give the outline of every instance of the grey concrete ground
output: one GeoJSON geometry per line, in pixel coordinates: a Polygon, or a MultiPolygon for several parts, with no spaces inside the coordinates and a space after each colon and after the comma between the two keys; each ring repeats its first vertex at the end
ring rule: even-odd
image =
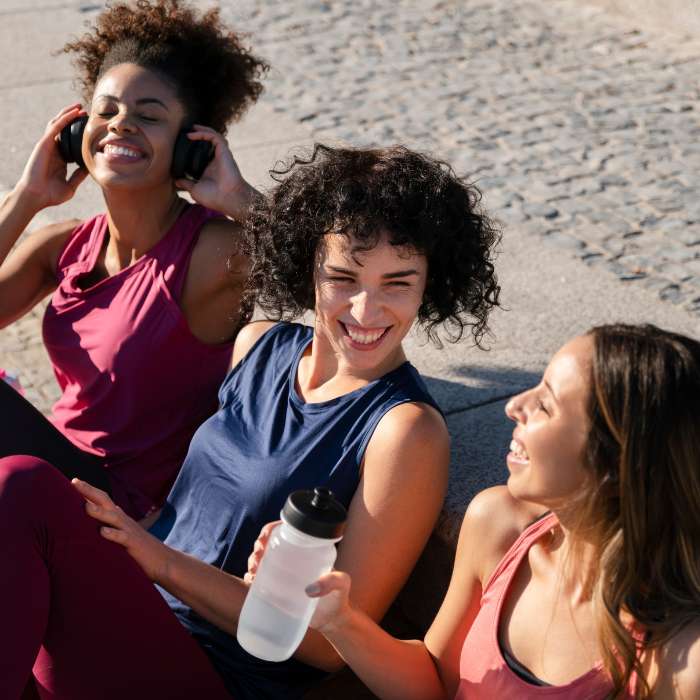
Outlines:
{"type": "Polygon", "coordinates": [[[630,17],[635,21],[653,29],[662,28],[686,35],[700,36],[700,0],[585,0],[601,6],[608,10],[624,14],[630,17]]]}
{"type": "MultiPolygon", "coordinates": [[[[567,338],[603,321],[652,322],[698,336],[700,329],[700,203],[697,173],[700,168],[697,73],[700,62],[700,44],[680,36],[637,29],[630,20],[577,0],[396,0],[388,1],[224,0],[223,15],[249,34],[252,46],[273,65],[264,98],[230,133],[230,142],[245,174],[263,187],[270,184],[265,171],[292,146],[316,140],[360,144],[401,142],[445,158],[484,189],[484,205],[502,221],[504,234],[498,269],[503,288],[503,309],[494,312],[488,353],[465,344],[437,349],[425,344],[418,334],[409,341],[409,353],[447,413],[453,440],[450,492],[436,533],[404,596],[415,620],[425,623],[449,571],[449,558],[464,508],[475,491],[505,478],[504,456],[511,431],[502,411],[506,398],[537,381],[549,357],[567,338]]],[[[70,66],[65,56],[50,55],[103,4],[67,0],[0,0],[0,105],[3,127],[0,190],[11,188],[46,120],[72,99],[70,66]]],[[[40,341],[39,310],[0,333],[0,365],[18,370],[32,400],[46,411],[57,391],[40,341]]],[[[69,205],[41,213],[36,224],[99,211],[99,193],[87,183],[69,205]]]]}

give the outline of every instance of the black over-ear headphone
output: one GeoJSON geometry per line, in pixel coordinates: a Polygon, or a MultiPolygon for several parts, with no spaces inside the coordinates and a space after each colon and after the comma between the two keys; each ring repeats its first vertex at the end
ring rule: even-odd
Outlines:
{"type": "MultiPolygon", "coordinates": [[[[174,147],[171,171],[172,176],[176,179],[187,177],[197,180],[201,178],[204,171],[214,155],[214,146],[207,141],[192,141],[187,136],[188,130],[183,130],[178,135],[174,147]]],[[[85,167],[81,152],[84,129],[88,119],[86,115],[77,118],[62,129],[58,142],[60,154],[67,163],[76,163],[81,167],[85,167]]]]}

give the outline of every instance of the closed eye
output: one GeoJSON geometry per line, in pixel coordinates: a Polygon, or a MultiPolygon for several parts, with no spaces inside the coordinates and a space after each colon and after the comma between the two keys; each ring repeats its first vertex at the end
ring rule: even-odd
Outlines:
{"type": "Polygon", "coordinates": [[[537,399],[537,405],[538,409],[542,410],[545,414],[549,415],[549,412],[543,402],[539,399],[537,399]]]}
{"type": "Polygon", "coordinates": [[[350,277],[344,276],[330,276],[327,278],[331,281],[340,282],[354,282],[354,279],[350,277]]]}

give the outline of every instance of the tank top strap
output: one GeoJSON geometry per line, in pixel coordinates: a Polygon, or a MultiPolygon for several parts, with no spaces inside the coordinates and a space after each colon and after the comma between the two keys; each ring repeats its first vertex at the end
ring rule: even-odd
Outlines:
{"type": "Polygon", "coordinates": [[[58,255],[56,267],[56,273],[59,280],[66,276],[68,270],[75,268],[79,272],[92,268],[100,251],[100,243],[107,226],[107,215],[103,213],[81,222],[71,231],[58,255]]]}
{"type": "Polygon", "coordinates": [[[511,546],[489,577],[483,589],[482,597],[486,594],[492,585],[502,577],[506,577],[503,585],[507,586],[518,565],[533,544],[546,532],[558,524],[557,516],[550,512],[540,518],[526,528],[511,546]]]}
{"type": "Polygon", "coordinates": [[[189,260],[202,228],[209,220],[217,218],[224,218],[223,214],[196,204],[189,204],[180,216],[158,250],[156,260],[171,293],[176,300],[180,299],[189,268],[189,260]]]}

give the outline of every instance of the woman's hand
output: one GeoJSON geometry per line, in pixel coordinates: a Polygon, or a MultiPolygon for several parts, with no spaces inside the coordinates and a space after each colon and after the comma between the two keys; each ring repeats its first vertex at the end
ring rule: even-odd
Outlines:
{"type": "Polygon", "coordinates": [[[253,551],[250,555],[247,562],[248,566],[247,572],[244,576],[244,581],[249,584],[253,581],[267,546],[271,533],[281,522],[280,520],[267,523],[261,530],[253,546],[253,551]]]}
{"type": "Polygon", "coordinates": [[[352,608],[349,601],[349,594],[351,586],[351,578],[346,572],[332,571],[322,576],[315,582],[306,587],[306,592],[309,597],[320,599],[310,622],[310,626],[325,635],[330,634],[342,626],[352,613],[352,608]]]}
{"type": "Polygon", "coordinates": [[[101,535],[106,539],[122,545],[141,567],[152,581],[161,581],[167,573],[170,549],[149,533],[138,523],[124,513],[111,499],[108,494],[79,479],[73,479],[72,484],[86,500],[86,511],[89,516],[107,525],[100,528],[101,535]]]}
{"type": "MultiPolygon", "coordinates": [[[[320,598],[318,605],[310,623],[311,627],[323,633],[341,624],[351,612],[351,607],[349,601],[349,593],[351,585],[351,577],[345,572],[334,571],[322,576],[316,581],[307,587],[306,592],[311,598],[320,598]]],[[[282,521],[274,521],[263,526],[255,542],[247,563],[247,570],[243,580],[250,585],[253,581],[268,544],[271,534],[282,521]]]]}
{"type": "Polygon", "coordinates": [[[195,124],[188,136],[191,140],[206,140],[214,146],[214,156],[199,180],[178,179],[175,183],[179,189],[187,191],[195,201],[206,207],[223,213],[237,221],[244,222],[255,190],[242,176],[224,136],[210,127],[195,124]]]}
{"type": "Polygon", "coordinates": [[[63,128],[78,117],[85,114],[79,103],[63,108],[48,124],[44,133],[33,149],[16,189],[18,195],[31,199],[34,208],[38,211],[46,207],[60,204],[72,198],[78,186],[88,175],[87,169],[77,168],[68,178],[66,162],[61,157],[57,143],[57,139],[63,128]]]}

